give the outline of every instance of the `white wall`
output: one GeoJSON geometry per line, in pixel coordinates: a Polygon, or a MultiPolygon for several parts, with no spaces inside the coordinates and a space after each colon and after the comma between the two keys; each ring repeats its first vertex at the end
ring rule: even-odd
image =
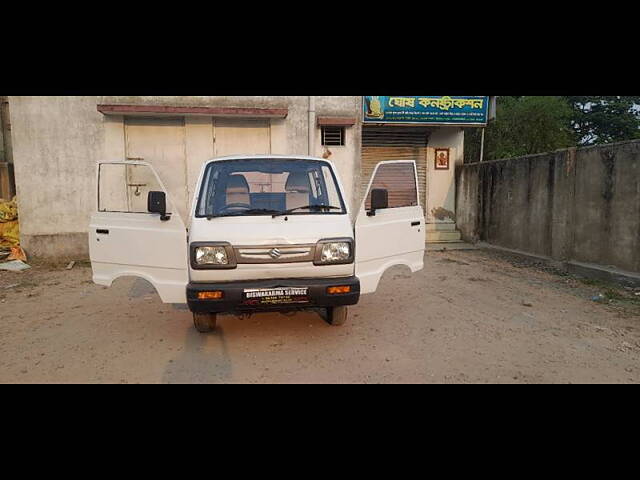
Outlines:
{"type": "Polygon", "coordinates": [[[313,155],[317,157],[325,158],[333,163],[337,170],[341,180],[344,190],[344,200],[354,212],[354,197],[353,193],[354,177],[354,159],[360,155],[355,143],[355,133],[359,126],[345,127],[345,145],[324,147],[321,143],[321,128],[317,128],[315,139],[315,147],[313,155]]]}
{"type": "Polygon", "coordinates": [[[442,127],[435,130],[430,136],[427,151],[427,223],[436,224],[455,224],[455,167],[463,163],[464,151],[464,130],[459,127],[442,127]],[[435,170],[435,148],[450,148],[450,170],[435,170]]]}
{"type": "Polygon", "coordinates": [[[78,244],[78,234],[85,237],[90,211],[95,205],[95,163],[104,156],[104,118],[96,109],[96,97],[29,97],[13,96],[9,98],[16,182],[21,232],[21,242],[27,250],[39,250],[39,244],[30,242],[33,236],[43,236],[43,249],[50,241],[49,234],[60,237],[60,252],[68,253],[66,242],[76,244],[71,249],[86,251],[86,242],[78,244]]]}

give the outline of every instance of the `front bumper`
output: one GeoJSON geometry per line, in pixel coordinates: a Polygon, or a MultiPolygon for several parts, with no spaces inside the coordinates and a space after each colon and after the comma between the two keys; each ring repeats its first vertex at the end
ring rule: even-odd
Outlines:
{"type": "Polygon", "coordinates": [[[311,278],[289,279],[275,279],[221,283],[188,283],[187,288],[187,301],[190,311],[200,313],[210,313],[244,311],[273,311],[300,308],[329,307],[347,305],[353,305],[358,302],[360,294],[360,282],[356,276],[338,278],[311,278]],[[308,302],[303,304],[261,305],[257,306],[244,304],[244,289],[277,288],[280,287],[308,287],[308,302]],[[216,300],[204,300],[198,299],[198,291],[223,291],[223,298],[216,300]],[[327,294],[327,288],[331,286],[347,286],[351,287],[350,293],[341,294],[327,294]]]}

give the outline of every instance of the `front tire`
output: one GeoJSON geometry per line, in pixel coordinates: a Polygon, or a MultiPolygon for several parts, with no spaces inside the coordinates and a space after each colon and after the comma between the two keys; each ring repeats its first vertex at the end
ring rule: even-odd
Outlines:
{"type": "Polygon", "coordinates": [[[327,321],[330,325],[335,326],[339,326],[344,325],[348,317],[348,306],[337,306],[335,307],[329,307],[327,310],[327,321]]]}
{"type": "Polygon", "coordinates": [[[217,313],[193,313],[193,317],[194,325],[197,331],[201,333],[207,333],[215,330],[217,322],[217,313]]]}

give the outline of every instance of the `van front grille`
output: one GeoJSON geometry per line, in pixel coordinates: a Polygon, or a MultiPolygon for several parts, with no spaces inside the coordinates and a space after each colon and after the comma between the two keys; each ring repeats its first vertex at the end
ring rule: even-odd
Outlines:
{"type": "Polygon", "coordinates": [[[238,264],[254,264],[277,263],[287,263],[312,262],[315,255],[315,244],[306,244],[304,245],[284,245],[262,246],[240,246],[234,247],[235,256],[238,264]]]}

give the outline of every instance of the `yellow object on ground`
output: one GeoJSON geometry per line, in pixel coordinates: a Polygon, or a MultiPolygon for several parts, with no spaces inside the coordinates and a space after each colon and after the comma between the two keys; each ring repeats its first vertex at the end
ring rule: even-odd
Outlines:
{"type": "Polygon", "coordinates": [[[19,245],[19,222],[17,220],[0,224],[0,247],[14,247],[19,245]]]}
{"type": "Polygon", "coordinates": [[[17,220],[18,216],[17,207],[16,196],[10,201],[0,200],[0,223],[3,223],[11,221],[17,220]]]}
{"type": "Polygon", "coordinates": [[[0,201],[0,248],[15,247],[19,246],[19,226],[16,197],[15,197],[10,201],[0,201]]]}

